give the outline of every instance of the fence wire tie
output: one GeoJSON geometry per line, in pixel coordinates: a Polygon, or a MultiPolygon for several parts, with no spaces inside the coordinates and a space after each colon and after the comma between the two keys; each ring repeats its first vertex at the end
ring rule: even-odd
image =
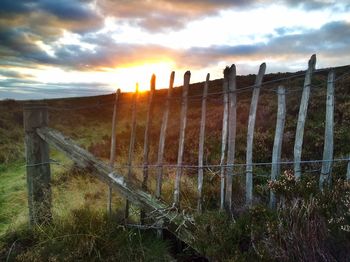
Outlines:
{"type": "Polygon", "coordinates": [[[45,162],[36,163],[32,164],[26,164],[23,166],[28,167],[34,167],[43,165],[52,164],[60,165],[62,164],[58,161],[53,159],[49,159],[49,161],[45,162]]]}

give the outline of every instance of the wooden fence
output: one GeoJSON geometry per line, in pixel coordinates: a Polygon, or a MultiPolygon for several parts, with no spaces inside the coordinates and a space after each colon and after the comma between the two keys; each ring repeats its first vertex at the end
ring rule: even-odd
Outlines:
{"type": "MultiPolygon", "coordinates": [[[[50,157],[48,145],[52,145],[73,160],[79,167],[87,168],[100,179],[108,184],[109,190],[108,211],[112,210],[112,188],[116,190],[126,198],[125,217],[129,217],[129,201],[141,207],[141,222],[145,217],[145,213],[152,213],[154,219],[164,221],[164,226],[175,233],[179,238],[189,244],[193,241],[191,230],[193,222],[193,217],[180,212],[181,206],[180,191],[184,165],[183,160],[187,120],[188,96],[191,73],[187,71],[184,76],[184,82],[182,92],[178,151],[173,195],[173,203],[167,204],[162,201],[162,192],[164,165],[163,161],[169,115],[169,110],[173,92],[174,72],[171,73],[168,92],[164,107],[160,132],[156,169],[156,187],[154,196],[147,192],[147,186],[149,166],[149,135],[153,114],[156,79],[153,74],[147,105],[146,123],[144,137],[143,162],[143,180],[141,185],[136,185],[131,182],[136,134],[136,119],[138,92],[137,85],[132,101],[132,111],[130,141],[128,154],[126,178],[115,172],[114,167],[117,141],[115,136],[118,119],[118,105],[120,98],[120,89],[116,92],[112,122],[111,151],[109,165],[97,159],[90,153],[80,147],[74,142],[59,132],[48,127],[48,114],[47,107],[43,104],[27,104],[24,108],[24,120],[27,166],[27,174],[29,201],[29,216],[32,224],[51,221],[50,157]]],[[[219,167],[220,171],[220,208],[233,213],[233,195],[232,191],[235,162],[237,107],[236,66],[232,65],[224,70],[223,91],[223,113],[221,155],[219,167]]],[[[246,181],[245,186],[245,202],[247,206],[251,206],[253,202],[253,176],[254,172],[253,153],[254,133],[259,95],[263,82],[266,66],[264,62],[260,67],[254,85],[249,88],[252,92],[248,123],[246,150],[246,163],[242,164],[245,168],[246,181]]],[[[328,73],[324,147],[322,165],[321,173],[319,179],[319,186],[321,190],[330,183],[333,159],[334,94],[335,72],[331,69],[328,73]]],[[[316,58],[314,54],[309,61],[305,77],[298,117],[294,147],[294,174],[298,180],[301,176],[301,163],[306,162],[301,160],[304,132],[310,93],[311,80],[315,70],[316,58]]],[[[273,182],[280,176],[282,144],[286,115],[286,88],[279,84],[277,92],[278,107],[275,134],[272,153],[271,172],[270,178],[273,182]]],[[[199,213],[203,211],[204,167],[204,149],[208,90],[210,86],[209,73],[204,84],[202,99],[199,137],[198,160],[197,208],[199,213]]],[[[270,207],[274,208],[276,204],[275,194],[270,192],[270,207]]],[[[350,162],[348,162],[346,179],[350,181],[350,162]]]]}

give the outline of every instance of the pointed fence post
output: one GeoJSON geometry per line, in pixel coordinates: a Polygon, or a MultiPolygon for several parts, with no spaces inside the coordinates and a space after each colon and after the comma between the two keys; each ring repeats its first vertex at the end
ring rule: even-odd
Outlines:
{"type": "Polygon", "coordinates": [[[226,197],[225,195],[226,203],[226,207],[229,212],[232,213],[233,203],[232,197],[233,191],[232,193],[233,175],[233,167],[235,156],[235,151],[236,129],[236,100],[237,102],[236,93],[236,68],[233,63],[229,70],[228,75],[229,102],[228,119],[228,141],[227,162],[227,166],[228,166],[226,174],[226,197]]]}
{"type": "Polygon", "coordinates": [[[228,79],[229,67],[224,68],[223,89],[223,120],[222,133],[222,137],[221,142],[222,140],[221,149],[221,154],[220,163],[221,167],[220,172],[220,210],[223,210],[225,205],[225,172],[226,168],[224,167],[225,159],[227,144],[227,136],[228,130],[227,132],[228,124],[228,79]]]}
{"type": "MultiPolygon", "coordinates": [[[[148,176],[149,154],[149,143],[150,131],[152,124],[153,102],[153,98],[155,90],[156,82],[156,77],[153,73],[150,84],[150,89],[148,101],[147,111],[146,124],[144,138],[144,142],[143,163],[143,176],[142,189],[147,192],[148,186],[147,188],[148,176]]],[[[141,209],[141,213],[140,220],[141,218],[141,223],[144,224],[145,220],[145,211],[141,209]]]]}
{"type": "Polygon", "coordinates": [[[246,205],[251,206],[253,198],[253,172],[252,174],[253,169],[252,165],[253,151],[253,144],[254,130],[256,117],[256,113],[258,102],[260,90],[263,78],[266,68],[266,63],[262,63],[259,69],[259,72],[256,78],[255,86],[254,86],[251,104],[250,108],[248,124],[247,139],[246,163],[246,205]]]}
{"type": "Polygon", "coordinates": [[[184,75],[184,82],[182,96],[182,103],[180,121],[180,126],[179,143],[178,152],[177,165],[175,182],[174,195],[174,204],[178,209],[180,206],[180,190],[181,178],[183,170],[182,164],[183,162],[184,145],[185,141],[185,133],[187,118],[188,96],[189,85],[191,73],[188,70],[184,75]]]}
{"type": "Polygon", "coordinates": [[[46,104],[30,103],[24,105],[24,113],[23,111],[25,138],[26,166],[28,195],[29,219],[30,225],[48,223],[52,220],[51,205],[51,175],[50,168],[49,147],[47,143],[37,134],[36,130],[37,128],[46,127],[48,124],[48,112],[46,104]]]}
{"type": "Polygon", "coordinates": [[[158,149],[157,164],[157,176],[156,193],[156,197],[159,198],[161,197],[162,186],[163,170],[163,163],[164,151],[166,135],[167,126],[169,114],[170,104],[174,81],[175,73],[174,70],[171,74],[170,79],[168,91],[167,98],[165,105],[165,109],[163,115],[161,127],[159,145],[158,149]]]}
{"type": "MultiPolygon", "coordinates": [[[[115,100],[113,112],[112,123],[111,142],[110,161],[109,165],[113,170],[116,154],[116,134],[117,114],[117,109],[119,100],[120,92],[121,92],[120,89],[118,89],[115,95],[115,100]]],[[[109,188],[108,194],[107,211],[109,216],[111,216],[112,212],[112,186],[108,184],[109,188]]]]}
{"type": "Polygon", "coordinates": [[[316,56],[315,54],[311,56],[308,64],[308,68],[305,77],[303,91],[299,111],[298,120],[295,139],[294,150],[294,172],[296,179],[299,179],[301,175],[301,157],[303,141],[305,123],[307,114],[308,102],[309,101],[311,81],[312,75],[315,69],[316,60],[316,56]]]}
{"type": "Polygon", "coordinates": [[[197,206],[198,212],[202,212],[203,198],[202,194],[203,186],[203,161],[204,149],[205,133],[206,115],[206,111],[207,97],[209,82],[210,74],[208,73],[206,77],[206,81],[204,85],[203,92],[202,103],[201,116],[200,129],[199,140],[198,161],[198,204],[197,206]]]}
{"type": "Polygon", "coordinates": [[[323,159],[320,177],[319,186],[322,191],[325,181],[329,185],[331,181],[331,175],[333,155],[333,141],[334,133],[333,129],[334,125],[334,88],[335,74],[333,70],[331,70],[328,75],[327,88],[326,114],[325,131],[325,138],[323,155],[323,159]]]}
{"type": "MultiPolygon", "coordinates": [[[[137,82],[135,93],[133,94],[132,109],[132,117],[131,122],[132,124],[131,129],[130,140],[128,156],[128,168],[127,179],[129,182],[132,176],[132,163],[134,152],[135,143],[136,129],[136,113],[137,109],[138,89],[138,84],[137,82]]],[[[127,219],[129,215],[129,202],[130,201],[126,200],[125,211],[125,219],[127,219]]]]}
{"type": "MultiPolygon", "coordinates": [[[[278,105],[277,114],[276,127],[274,141],[272,157],[271,176],[271,181],[275,181],[279,177],[281,169],[281,163],[280,165],[281,157],[282,147],[284,128],[285,125],[286,111],[285,89],[284,86],[279,86],[277,91],[278,95],[278,105]]],[[[276,208],[276,198],[274,192],[270,191],[270,208],[276,208]]]]}

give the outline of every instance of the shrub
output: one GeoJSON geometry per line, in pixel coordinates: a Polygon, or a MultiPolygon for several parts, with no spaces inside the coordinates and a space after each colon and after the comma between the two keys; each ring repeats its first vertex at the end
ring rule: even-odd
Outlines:
{"type": "Polygon", "coordinates": [[[53,224],[44,226],[38,226],[31,229],[25,228],[16,232],[8,233],[5,237],[3,242],[0,246],[0,260],[5,260],[8,256],[11,261],[119,261],[168,261],[170,258],[168,251],[167,244],[157,239],[150,233],[127,229],[123,226],[115,222],[116,218],[110,219],[103,213],[86,208],[73,211],[71,215],[61,220],[56,220],[53,224]]]}

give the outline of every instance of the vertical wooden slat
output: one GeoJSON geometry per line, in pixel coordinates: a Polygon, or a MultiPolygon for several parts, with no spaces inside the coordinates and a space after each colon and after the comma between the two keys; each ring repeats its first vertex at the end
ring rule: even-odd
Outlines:
{"type": "Polygon", "coordinates": [[[303,139],[305,122],[307,113],[308,103],[310,92],[311,81],[312,75],[315,69],[316,60],[316,56],[315,54],[311,56],[308,64],[308,68],[305,77],[303,91],[299,111],[298,120],[295,139],[294,150],[294,172],[296,179],[299,179],[301,175],[301,163],[300,165],[301,158],[303,139]]]}
{"type": "Polygon", "coordinates": [[[175,182],[174,195],[174,205],[177,207],[181,206],[180,205],[180,186],[181,178],[183,170],[182,164],[183,160],[184,145],[185,139],[185,133],[187,118],[188,96],[188,92],[191,73],[188,70],[184,75],[184,81],[182,97],[182,103],[180,121],[180,126],[179,143],[178,152],[177,165],[175,182]]]}
{"type": "Polygon", "coordinates": [[[47,223],[52,220],[51,207],[51,177],[50,166],[49,147],[47,143],[37,134],[36,130],[37,128],[46,127],[48,124],[48,112],[46,104],[25,104],[23,113],[25,137],[26,167],[28,195],[29,219],[31,226],[37,224],[47,223]]]}
{"type": "MultiPolygon", "coordinates": [[[[112,122],[111,141],[110,159],[110,163],[109,164],[111,168],[114,168],[115,157],[116,153],[116,132],[117,116],[117,112],[118,102],[120,94],[120,89],[118,89],[115,95],[115,100],[113,112],[112,122]]],[[[112,210],[112,187],[111,185],[107,185],[109,186],[108,194],[107,211],[109,215],[110,216],[111,216],[112,210]]]]}
{"type": "Polygon", "coordinates": [[[235,151],[236,129],[236,99],[237,101],[236,94],[236,68],[234,64],[229,68],[228,80],[229,98],[228,121],[228,140],[227,163],[228,166],[226,174],[226,194],[225,199],[226,203],[226,207],[229,212],[232,212],[232,194],[233,172],[233,167],[235,155],[235,151]]]}
{"type": "MultiPolygon", "coordinates": [[[[149,137],[150,129],[152,125],[152,120],[153,102],[153,98],[155,90],[156,82],[156,77],[153,73],[150,84],[150,89],[147,108],[146,124],[145,128],[144,139],[143,163],[143,176],[142,189],[147,192],[148,186],[147,188],[148,176],[149,152],[149,137]]],[[[145,213],[142,209],[141,212],[141,222],[143,225],[145,217],[145,213]]]]}
{"type": "Polygon", "coordinates": [[[346,179],[349,183],[350,181],[350,154],[348,155],[349,161],[348,159],[347,170],[346,179]]]}
{"type": "Polygon", "coordinates": [[[226,151],[227,143],[227,136],[228,130],[227,132],[228,124],[228,79],[229,67],[224,68],[223,89],[223,120],[222,133],[221,156],[220,163],[221,167],[220,174],[220,209],[222,210],[224,209],[225,201],[225,172],[226,168],[224,167],[226,151]]]}
{"type": "Polygon", "coordinates": [[[203,92],[202,103],[201,116],[200,129],[199,140],[198,161],[198,204],[197,208],[199,212],[202,212],[202,203],[203,197],[202,199],[203,181],[203,161],[204,149],[205,133],[206,115],[206,111],[207,97],[209,82],[210,74],[208,73],[206,77],[206,81],[204,85],[203,92]]]}
{"type": "Polygon", "coordinates": [[[249,207],[252,203],[253,197],[253,177],[252,173],[253,169],[252,165],[253,151],[253,143],[254,131],[256,116],[256,112],[257,108],[260,89],[265,72],[266,68],[266,63],[262,63],[259,69],[259,72],[257,76],[253,92],[251,104],[250,108],[248,124],[247,139],[246,163],[246,203],[249,207]]]}
{"type": "MultiPolygon", "coordinates": [[[[129,147],[128,158],[128,164],[127,162],[128,167],[127,180],[130,180],[132,176],[132,163],[134,151],[135,142],[136,130],[136,117],[138,93],[138,84],[137,82],[135,93],[133,94],[132,109],[131,130],[129,147]]],[[[127,219],[129,215],[129,202],[130,201],[126,200],[125,211],[125,218],[127,219]]]]}
{"type": "Polygon", "coordinates": [[[171,74],[170,79],[169,86],[166,103],[165,104],[165,109],[163,115],[161,128],[160,135],[157,160],[157,178],[156,193],[156,197],[159,198],[161,197],[162,186],[163,168],[163,160],[165,143],[167,126],[171,99],[174,81],[175,74],[174,70],[171,74]]]}
{"type": "MultiPolygon", "coordinates": [[[[278,105],[277,114],[276,127],[274,141],[272,156],[271,177],[271,181],[275,181],[280,174],[281,166],[280,164],[283,138],[284,129],[286,114],[286,109],[285,90],[284,86],[278,86],[278,105]]],[[[274,192],[270,191],[270,203],[269,203],[271,208],[275,208],[276,204],[276,200],[274,192]]]]}
{"type": "Polygon", "coordinates": [[[319,185],[321,191],[325,182],[329,184],[330,183],[332,164],[333,163],[329,160],[333,160],[333,141],[334,133],[333,129],[334,125],[334,86],[335,74],[333,70],[331,70],[328,75],[327,88],[326,114],[325,131],[325,138],[323,155],[323,159],[326,162],[322,162],[322,166],[321,171],[319,185]]]}

